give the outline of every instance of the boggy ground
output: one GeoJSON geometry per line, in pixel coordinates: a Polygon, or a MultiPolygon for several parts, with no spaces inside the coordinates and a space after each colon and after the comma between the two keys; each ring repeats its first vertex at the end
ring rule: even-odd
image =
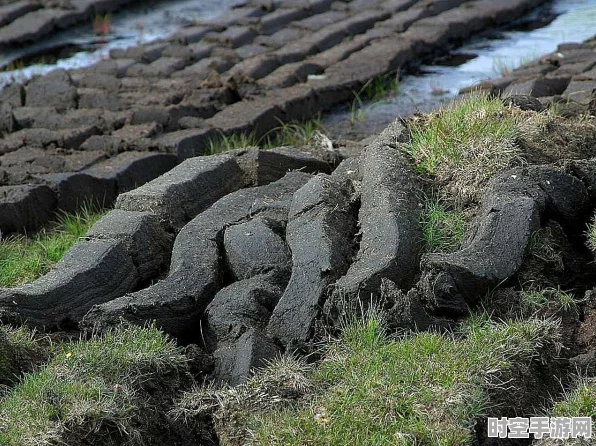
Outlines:
{"type": "Polygon", "coordinates": [[[436,113],[393,124],[366,144],[359,155],[342,159],[341,152],[319,133],[301,148],[236,149],[224,154],[190,158],[163,176],[119,197],[115,209],[104,216],[50,273],[32,283],[0,291],[0,314],[3,321],[39,329],[37,336],[4,328],[6,392],[0,400],[0,439],[3,444],[397,444],[401,445],[530,444],[532,440],[504,441],[486,438],[486,416],[543,415],[596,416],[595,387],[594,235],[596,122],[588,113],[573,117],[558,116],[557,109],[528,110],[528,97],[496,98],[474,93],[436,113]]]}
{"type": "Polygon", "coordinates": [[[161,175],[185,159],[206,153],[213,139],[252,132],[259,138],[285,122],[308,120],[321,111],[349,101],[374,77],[392,75],[444,53],[470,36],[504,24],[540,5],[544,0],[385,0],[365,1],[301,0],[251,1],[236,6],[209,23],[193,23],[166,40],[139,47],[112,50],[109,58],[82,70],[58,70],[23,84],[13,83],[0,92],[0,222],[0,232],[33,231],[54,217],[56,211],[74,212],[85,201],[111,206],[119,195],[161,175]]]}

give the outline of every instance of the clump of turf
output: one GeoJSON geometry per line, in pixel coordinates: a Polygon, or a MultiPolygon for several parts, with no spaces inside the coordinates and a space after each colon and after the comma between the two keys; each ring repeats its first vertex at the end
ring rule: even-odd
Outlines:
{"type": "Polygon", "coordinates": [[[516,377],[525,374],[533,361],[539,358],[554,345],[558,324],[551,320],[534,320],[496,324],[483,317],[472,317],[456,335],[432,333],[409,334],[393,340],[387,337],[381,312],[369,311],[364,319],[347,323],[340,339],[328,346],[322,361],[312,370],[297,368],[295,373],[299,378],[289,379],[289,383],[307,383],[300,386],[286,385],[294,391],[286,394],[278,390],[275,397],[268,396],[266,386],[258,386],[278,366],[270,366],[260,371],[246,384],[235,389],[197,389],[184,397],[177,411],[189,419],[205,417],[208,412],[214,413],[220,441],[223,445],[255,444],[264,445],[340,444],[461,445],[472,441],[475,421],[487,415],[493,407],[492,394],[505,387],[515,394],[516,377]],[[226,426],[217,424],[217,420],[236,420],[231,436],[226,426]],[[269,402],[262,406],[254,400],[269,402]]]}
{"type": "Polygon", "coordinates": [[[313,393],[315,389],[315,383],[308,375],[314,368],[303,360],[290,355],[286,355],[270,362],[267,366],[250,377],[244,384],[239,386],[218,388],[212,385],[195,388],[182,396],[171,413],[173,417],[191,425],[196,432],[208,431],[211,423],[206,420],[212,420],[221,445],[244,445],[248,440],[247,425],[251,422],[254,411],[265,411],[284,410],[285,406],[313,393]]]}
{"type": "Polygon", "coordinates": [[[63,256],[88,230],[103,214],[90,206],[85,206],[77,212],[70,214],[64,213],[58,216],[57,220],[46,229],[40,231],[31,238],[23,236],[13,236],[0,241],[0,287],[14,287],[31,281],[48,272],[54,264],[58,262],[63,256]]]}
{"type": "Polygon", "coordinates": [[[510,165],[521,154],[516,142],[518,132],[516,120],[499,98],[490,98],[486,93],[479,92],[453,102],[435,113],[413,119],[410,123],[411,143],[402,146],[414,159],[419,172],[434,175],[440,183],[445,185],[457,203],[465,204],[477,199],[483,184],[497,171],[510,165]]]}
{"type": "Polygon", "coordinates": [[[38,371],[25,375],[18,384],[0,399],[0,445],[17,446],[64,444],[83,444],[80,439],[93,438],[93,444],[142,444],[152,426],[152,414],[164,395],[170,397],[185,377],[188,369],[186,357],[175,343],[155,328],[121,327],[103,336],[95,336],[89,340],[62,344],[55,347],[46,366],[38,371]]]}
{"type": "Polygon", "coordinates": [[[46,355],[46,351],[40,344],[36,333],[23,327],[14,328],[10,326],[2,325],[0,328],[0,385],[12,385],[24,371],[30,371],[45,359],[46,355]]]}

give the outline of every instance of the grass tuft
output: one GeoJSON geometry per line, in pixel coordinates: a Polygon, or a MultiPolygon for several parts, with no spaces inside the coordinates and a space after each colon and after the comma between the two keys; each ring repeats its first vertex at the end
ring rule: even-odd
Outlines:
{"type": "Polygon", "coordinates": [[[363,314],[365,317],[357,317],[354,313],[350,313],[343,316],[339,323],[339,328],[342,334],[341,337],[343,342],[348,346],[355,350],[363,348],[374,348],[387,343],[387,320],[386,315],[377,303],[372,302],[364,309],[363,302],[359,300],[360,308],[359,314],[363,314]]]}
{"type": "Polygon", "coordinates": [[[564,265],[562,253],[562,247],[556,238],[552,228],[549,226],[541,228],[533,233],[528,244],[528,252],[529,254],[545,263],[553,266],[556,271],[561,272],[564,270],[564,265]]]}
{"type": "Polygon", "coordinates": [[[56,346],[47,365],[39,371],[25,375],[19,384],[7,393],[0,402],[0,444],[8,446],[19,446],[61,444],[74,444],[67,439],[91,434],[100,435],[101,430],[113,428],[126,438],[139,438],[145,427],[139,420],[148,419],[144,410],[152,401],[142,389],[151,391],[167,385],[168,379],[175,382],[175,376],[185,373],[187,366],[186,358],[176,344],[155,328],[121,327],[101,337],[94,337],[90,340],[63,344],[56,346]]]}
{"type": "Polygon", "coordinates": [[[543,310],[551,310],[557,312],[572,312],[579,315],[579,306],[580,300],[576,299],[573,294],[563,291],[559,288],[543,288],[539,289],[534,289],[522,290],[520,293],[520,301],[523,311],[534,313],[543,310]]]}
{"type": "Polygon", "coordinates": [[[64,255],[88,230],[103,214],[91,206],[84,206],[78,212],[71,214],[63,213],[58,216],[56,221],[50,225],[48,229],[42,230],[30,239],[24,236],[12,236],[4,240],[0,240],[0,287],[14,287],[32,281],[48,272],[64,255]]]}
{"type": "Polygon", "coordinates": [[[596,216],[594,216],[588,225],[586,233],[587,243],[588,247],[592,250],[592,252],[596,253],[596,216]]]}
{"type": "Polygon", "coordinates": [[[222,136],[210,140],[206,152],[207,155],[226,152],[231,150],[257,146],[265,150],[278,147],[287,146],[294,146],[299,147],[308,144],[316,132],[323,130],[319,116],[310,120],[302,122],[295,121],[287,123],[280,122],[279,126],[271,130],[261,137],[257,138],[256,134],[252,132],[248,134],[241,133],[228,136],[220,135],[222,136]]]}
{"type": "Polygon", "coordinates": [[[258,146],[260,141],[253,132],[247,134],[241,133],[228,136],[221,135],[220,137],[214,138],[209,140],[205,155],[210,155],[227,152],[228,151],[242,148],[258,146]]]}
{"type": "Polygon", "coordinates": [[[422,236],[426,252],[453,252],[460,248],[464,239],[465,231],[465,221],[463,213],[457,210],[444,199],[435,194],[426,198],[424,209],[421,215],[422,236]]]}
{"type": "Polygon", "coordinates": [[[399,73],[391,74],[378,76],[369,80],[358,92],[354,92],[354,98],[350,107],[350,124],[355,126],[356,122],[361,122],[365,120],[366,111],[373,107],[386,98],[396,93],[399,86],[399,73]]]}
{"type": "Polygon", "coordinates": [[[500,169],[509,166],[519,153],[516,143],[517,132],[515,119],[498,98],[492,98],[485,92],[479,92],[456,101],[437,112],[411,121],[410,126],[412,142],[402,147],[413,157],[419,172],[435,175],[440,183],[446,183],[456,202],[465,204],[476,199],[482,184],[500,169]]]}
{"type": "Polygon", "coordinates": [[[578,377],[575,387],[569,392],[565,393],[564,398],[560,401],[555,402],[549,415],[557,417],[583,417],[587,416],[592,417],[594,422],[596,419],[596,378],[592,377],[578,377]]]}
{"type": "Polygon", "coordinates": [[[26,369],[37,364],[31,364],[38,362],[44,357],[43,348],[39,345],[36,332],[27,329],[23,327],[13,327],[4,325],[0,327],[0,384],[5,385],[9,385],[14,383],[18,375],[26,369]]]}
{"type": "Polygon", "coordinates": [[[391,74],[378,76],[370,80],[363,86],[358,94],[363,99],[369,101],[377,102],[397,92],[399,85],[399,73],[391,74]]]}

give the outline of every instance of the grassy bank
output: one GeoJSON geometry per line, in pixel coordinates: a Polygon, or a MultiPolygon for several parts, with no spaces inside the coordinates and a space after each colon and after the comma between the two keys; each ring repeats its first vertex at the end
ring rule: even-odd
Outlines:
{"type": "Polygon", "coordinates": [[[113,444],[108,441],[110,437],[118,444],[125,440],[134,444],[143,438],[155,413],[156,398],[163,393],[171,398],[170,392],[179,386],[179,382],[187,371],[187,360],[180,349],[160,331],[154,328],[131,327],[118,329],[102,337],[95,337],[91,340],[61,344],[53,347],[48,364],[36,372],[25,375],[15,387],[6,393],[0,401],[0,444],[7,446],[31,446],[57,444],[82,444],[84,438],[93,438],[93,444],[113,444]]]}
{"type": "Polygon", "coordinates": [[[371,312],[363,321],[353,321],[344,327],[341,338],[326,347],[323,362],[311,369],[305,365],[285,368],[287,375],[280,374],[280,365],[274,364],[258,373],[244,385],[236,389],[215,391],[200,388],[184,396],[177,413],[191,418],[197,416],[208,407],[214,412],[221,444],[297,445],[310,444],[430,445],[457,446],[471,442],[475,420],[487,415],[493,408],[491,393],[509,380],[508,385],[515,386],[515,376],[526,371],[533,360],[545,353],[554,340],[557,327],[556,322],[535,320],[497,324],[484,317],[472,317],[455,334],[419,333],[391,339],[386,335],[383,317],[379,312],[371,312]],[[213,405],[206,404],[210,397],[213,405]]]}

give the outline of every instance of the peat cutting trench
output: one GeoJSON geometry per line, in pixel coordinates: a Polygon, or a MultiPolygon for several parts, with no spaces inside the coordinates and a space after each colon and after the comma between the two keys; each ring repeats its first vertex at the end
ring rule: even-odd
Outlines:
{"type": "MultiPolygon", "coordinates": [[[[34,233],[62,212],[74,212],[89,202],[109,209],[46,275],[24,285],[0,289],[0,320],[5,324],[30,327],[53,336],[107,334],[124,325],[153,324],[185,348],[193,376],[143,387],[152,404],[137,424],[156,424],[139,441],[117,426],[99,422],[87,434],[69,424],[51,444],[244,444],[245,437],[223,443],[213,411],[204,411],[185,423],[169,415],[180,392],[191,389],[191,381],[239,385],[277,356],[290,352],[318,363],[321,343],[337,333],[345,320],[381,307],[391,334],[429,330],[446,334],[482,308],[494,321],[516,318],[559,318],[557,340],[529,362],[525,373],[511,378],[522,393],[516,397],[493,395],[492,416],[528,416],[570,387],[578,368],[588,377],[596,376],[596,315],[594,247],[585,236],[596,209],[596,41],[561,45],[557,50],[501,77],[464,90],[456,103],[437,113],[396,120],[377,136],[339,146],[317,131],[301,147],[242,147],[211,155],[214,146],[243,136],[251,143],[276,133],[284,123],[304,122],[339,104],[347,103],[373,79],[405,72],[446,53],[473,36],[517,19],[544,2],[539,0],[374,0],[360,1],[303,0],[251,1],[237,5],[213,21],[188,25],[164,41],[111,51],[109,58],[84,69],[62,70],[4,87],[0,97],[0,234],[34,233]],[[429,199],[438,195],[465,219],[465,233],[453,248],[432,250],[425,242],[429,199]],[[454,157],[429,154],[421,135],[451,111],[463,125],[455,136],[439,125],[439,140],[451,138],[462,150],[454,157]],[[568,305],[551,305],[548,296],[575,296],[568,305]],[[534,291],[547,300],[531,308],[526,299],[534,291]],[[466,128],[480,132],[465,139],[466,128]]],[[[486,438],[486,418],[468,423],[472,444],[556,444],[541,441],[486,438]]],[[[12,372],[18,375],[32,367],[15,362],[12,372]]],[[[6,418],[0,397],[0,439],[6,418]]],[[[42,15],[42,1],[34,7],[42,15]]]]}

